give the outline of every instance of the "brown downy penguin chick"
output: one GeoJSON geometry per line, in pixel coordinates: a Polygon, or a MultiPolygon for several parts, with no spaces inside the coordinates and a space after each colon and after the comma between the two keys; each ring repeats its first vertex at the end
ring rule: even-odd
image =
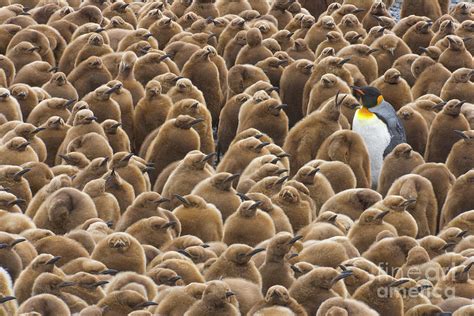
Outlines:
{"type": "Polygon", "coordinates": [[[114,88],[111,88],[106,85],[103,85],[90,92],[81,99],[89,105],[89,108],[94,114],[97,118],[97,122],[101,123],[107,119],[112,119],[121,122],[121,113],[119,104],[115,100],[111,99],[111,95],[114,91],[114,88]]]}
{"type": "Polygon", "coordinates": [[[12,213],[4,210],[0,210],[0,216],[2,219],[0,226],[1,231],[13,234],[18,234],[26,230],[31,229],[36,229],[33,223],[29,217],[20,213],[12,213]]]}
{"type": "Polygon", "coordinates": [[[114,154],[110,163],[109,168],[114,170],[127,182],[132,185],[136,196],[137,196],[143,192],[147,191],[150,187],[147,177],[143,173],[138,164],[132,159],[135,156],[131,153],[123,151],[118,153],[114,154]]]}
{"type": "Polygon", "coordinates": [[[101,125],[106,135],[108,141],[111,148],[114,153],[123,152],[131,152],[131,147],[130,140],[127,134],[122,127],[122,123],[112,119],[106,119],[101,125]]]}
{"type": "Polygon", "coordinates": [[[184,314],[195,302],[201,299],[203,291],[207,286],[203,283],[192,283],[184,287],[174,287],[170,288],[169,292],[160,301],[159,305],[155,311],[155,312],[160,314],[167,313],[171,315],[179,314],[180,315],[184,314]]]}
{"type": "Polygon", "coordinates": [[[328,161],[340,161],[350,166],[357,180],[357,186],[367,188],[371,187],[370,167],[368,164],[369,159],[367,150],[362,138],[354,132],[346,130],[342,130],[334,133],[325,140],[318,151],[317,158],[328,161]]]}
{"type": "Polygon", "coordinates": [[[439,58],[439,62],[452,72],[460,68],[472,68],[473,65],[472,56],[470,52],[466,50],[463,39],[457,36],[453,35],[448,35],[447,37],[449,44],[448,48],[441,54],[439,58]]]}
{"type": "Polygon", "coordinates": [[[405,42],[404,42],[394,34],[385,34],[379,38],[374,41],[371,46],[374,49],[378,49],[373,55],[377,61],[378,67],[379,76],[382,76],[388,69],[392,67],[393,63],[400,57],[407,54],[411,53],[410,49],[405,42]]]}
{"type": "Polygon", "coordinates": [[[468,211],[472,209],[471,200],[463,198],[469,195],[473,188],[474,178],[474,171],[471,170],[466,173],[458,178],[449,192],[447,196],[446,201],[441,212],[441,220],[440,227],[442,227],[461,214],[468,211]]]}
{"type": "MultiPolygon", "coordinates": [[[[290,130],[283,146],[284,151],[291,155],[290,162],[290,172],[292,175],[296,173],[298,169],[306,163],[314,158],[319,148],[325,139],[334,132],[342,128],[339,123],[340,110],[340,106],[345,97],[339,99],[337,94],[334,99],[329,102],[319,111],[314,112],[299,122],[290,130]]],[[[309,80],[306,85],[305,90],[308,85],[309,80]]]]}
{"type": "Polygon", "coordinates": [[[463,297],[471,299],[472,296],[471,293],[474,289],[474,283],[469,276],[469,272],[473,265],[472,261],[469,264],[465,265],[464,264],[451,268],[447,274],[437,283],[433,291],[443,298],[448,298],[454,292],[457,297],[463,297]]]}
{"type": "Polygon", "coordinates": [[[171,107],[167,117],[167,120],[178,117],[180,115],[188,115],[198,119],[203,119],[202,123],[193,127],[198,133],[200,137],[200,150],[206,154],[212,153],[214,149],[214,142],[212,128],[212,119],[211,114],[206,105],[195,100],[191,99],[184,99],[177,102],[171,107]]]}
{"type": "Polygon", "coordinates": [[[173,235],[171,231],[176,224],[176,222],[169,222],[165,219],[161,217],[156,216],[148,218],[142,219],[127,228],[126,232],[136,238],[140,243],[153,246],[159,248],[173,239],[173,235]]]}
{"type": "Polygon", "coordinates": [[[64,289],[64,292],[74,295],[84,300],[88,304],[92,305],[97,303],[101,299],[105,296],[105,293],[101,287],[109,282],[105,280],[100,280],[100,278],[92,274],[84,272],[80,272],[73,275],[71,275],[68,279],[76,285],[64,289]]]}
{"type": "Polygon", "coordinates": [[[469,130],[469,124],[463,115],[460,115],[461,107],[465,102],[455,99],[449,101],[444,107],[442,111],[437,115],[432,124],[428,138],[425,156],[425,160],[428,162],[445,162],[453,145],[458,141],[458,135],[454,132],[455,130],[464,131],[469,130]]]}
{"type": "Polygon", "coordinates": [[[205,274],[205,277],[207,281],[223,278],[242,278],[261,286],[262,280],[260,274],[253,261],[251,260],[254,255],[265,250],[262,248],[253,248],[244,244],[235,243],[229,246],[225,251],[207,270],[205,274]]]}
{"type": "Polygon", "coordinates": [[[320,307],[318,311],[318,315],[361,315],[374,316],[379,314],[374,310],[365,304],[357,300],[337,297],[328,300],[323,303],[320,307]]]}
{"type": "Polygon", "coordinates": [[[219,73],[219,69],[212,59],[211,55],[214,52],[208,46],[195,52],[190,58],[188,62],[184,65],[181,73],[185,77],[189,78],[203,94],[207,106],[212,116],[213,122],[217,122],[222,105],[225,100],[224,91],[222,91],[222,86],[221,77],[219,73]]]}
{"type": "Polygon", "coordinates": [[[22,210],[25,211],[27,206],[30,202],[32,198],[31,190],[28,182],[24,177],[25,174],[31,170],[27,169],[17,166],[9,165],[11,166],[4,166],[0,168],[0,185],[18,198],[26,201],[26,205],[19,205],[22,210]]]}
{"type": "Polygon", "coordinates": [[[38,157],[35,151],[31,147],[29,142],[25,139],[21,137],[15,137],[0,146],[0,163],[4,165],[21,165],[28,162],[39,162],[38,157]]]}
{"type": "Polygon", "coordinates": [[[135,65],[134,71],[136,79],[145,87],[147,83],[155,77],[162,74],[169,73],[167,72],[180,73],[175,62],[169,59],[173,55],[164,52],[158,51],[152,51],[143,56],[138,59],[135,65]]]}
{"type": "Polygon", "coordinates": [[[77,92],[79,97],[81,98],[88,93],[94,90],[100,86],[105,84],[112,79],[110,74],[108,70],[104,66],[102,61],[100,57],[92,56],[82,62],[68,75],[67,79],[73,85],[77,92]],[[94,77],[94,80],[89,79],[94,77]]]}
{"type": "Polygon", "coordinates": [[[41,206],[38,210],[33,220],[37,227],[42,228],[49,229],[55,233],[60,234],[64,234],[68,232],[86,220],[92,218],[97,217],[97,212],[93,201],[89,196],[73,188],[62,188],[50,196],[41,206]]]}
{"type": "Polygon", "coordinates": [[[242,30],[237,33],[233,39],[231,39],[225,48],[223,54],[223,58],[225,59],[226,65],[229,69],[233,66],[235,65],[235,63],[237,56],[240,51],[246,44],[246,35],[247,31],[246,30],[242,30]]]}
{"type": "Polygon", "coordinates": [[[307,314],[305,310],[295,299],[291,297],[286,287],[278,285],[275,285],[268,289],[266,293],[265,299],[255,304],[249,312],[248,315],[262,315],[259,313],[265,311],[269,308],[274,307],[285,307],[291,311],[293,315],[305,316],[307,314]]]}
{"type": "Polygon", "coordinates": [[[120,120],[122,124],[124,130],[127,134],[133,144],[134,136],[134,125],[133,121],[134,119],[133,115],[134,109],[132,95],[128,90],[124,88],[122,83],[117,80],[113,80],[109,82],[108,81],[107,86],[114,90],[111,92],[111,98],[117,102],[120,108],[121,116],[120,120]]]}
{"type": "Polygon", "coordinates": [[[444,100],[448,101],[452,99],[464,100],[470,103],[474,102],[474,96],[472,93],[474,85],[470,80],[474,73],[473,69],[465,68],[461,68],[456,70],[455,70],[449,80],[446,82],[441,91],[440,97],[444,100]]]}
{"type": "Polygon", "coordinates": [[[221,172],[205,179],[200,182],[192,189],[191,194],[199,196],[206,200],[206,202],[213,204],[218,208],[222,215],[223,221],[225,221],[228,216],[235,212],[240,204],[240,200],[237,195],[235,190],[232,186],[232,182],[238,177],[238,174],[232,174],[225,172],[221,172]]]}
{"type": "Polygon", "coordinates": [[[338,26],[342,33],[346,34],[351,31],[355,32],[363,37],[364,37],[368,34],[367,33],[362,24],[357,17],[353,14],[347,14],[342,17],[342,18],[338,26]]]}
{"type": "Polygon", "coordinates": [[[132,52],[125,52],[122,57],[119,66],[119,70],[116,79],[122,83],[124,88],[131,92],[134,106],[138,103],[140,99],[144,97],[145,93],[143,86],[139,82],[135,80],[134,71],[134,67],[137,60],[137,56],[132,52]]]}
{"type": "Polygon", "coordinates": [[[202,295],[202,299],[198,301],[191,306],[186,313],[186,315],[191,316],[203,315],[204,314],[212,316],[223,315],[235,316],[241,314],[237,308],[234,304],[232,298],[235,294],[231,292],[229,286],[225,283],[221,281],[212,281],[207,283],[207,286],[202,295]]]}
{"type": "Polygon", "coordinates": [[[91,256],[92,259],[102,262],[110,269],[114,269],[120,271],[133,271],[142,274],[145,272],[145,254],[143,248],[135,238],[126,233],[117,232],[109,235],[97,244],[91,256]]]}
{"type": "Polygon", "coordinates": [[[386,222],[393,225],[397,230],[398,236],[408,236],[416,239],[418,232],[418,227],[416,221],[410,213],[405,209],[410,205],[416,201],[406,199],[400,196],[391,195],[393,196],[388,196],[383,200],[378,202],[371,207],[384,211],[388,210],[390,212],[383,218],[386,222]]]}
{"type": "Polygon", "coordinates": [[[417,3],[403,3],[401,10],[401,17],[403,18],[407,17],[411,15],[421,16],[425,16],[429,18],[433,21],[437,20],[442,14],[441,8],[438,1],[430,1],[424,0],[417,3]]]}
{"type": "Polygon", "coordinates": [[[308,115],[313,112],[320,109],[323,104],[329,99],[333,97],[337,93],[345,93],[350,94],[350,89],[348,85],[341,79],[332,73],[329,73],[322,76],[319,82],[316,83],[311,90],[309,97],[309,101],[306,107],[302,107],[303,115],[308,115]]]}
{"type": "Polygon", "coordinates": [[[265,262],[258,268],[262,278],[262,292],[266,293],[272,286],[279,285],[289,289],[295,280],[290,264],[286,260],[286,256],[290,251],[295,242],[302,238],[298,236],[293,237],[290,233],[282,232],[274,236],[268,243],[265,258],[265,262]]]}
{"type": "Polygon", "coordinates": [[[246,39],[247,43],[240,51],[236,58],[235,64],[249,64],[254,65],[258,62],[272,56],[272,52],[262,45],[262,36],[261,31],[257,28],[252,28],[247,32],[246,39]]]}
{"type": "Polygon", "coordinates": [[[200,102],[204,104],[206,103],[204,97],[203,93],[195,86],[193,84],[191,80],[187,78],[182,78],[178,77],[176,80],[175,86],[169,90],[167,94],[171,99],[173,103],[175,103],[184,99],[193,99],[200,102]]]}
{"type": "Polygon", "coordinates": [[[149,162],[154,164],[155,170],[152,171],[150,177],[151,183],[154,183],[161,172],[167,165],[184,157],[186,153],[192,150],[198,150],[200,146],[199,134],[191,127],[203,121],[203,119],[196,119],[187,115],[179,115],[177,118],[166,121],[162,126],[154,139],[149,146],[146,151],[145,159],[149,162]],[[182,143],[175,143],[179,138],[182,143]]]}
{"type": "Polygon", "coordinates": [[[115,224],[119,221],[120,215],[120,207],[118,203],[116,198],[105,190],[105,179],[96,179],[87,183],[84,187],[83,192],[89,195],[93,201],[99,218],[105,221],[110,221],[115,224]]]}
{"type": "Polygon", "coordinates": [[[384,196],[385,196],[388,191],[395,180],[404,175],[411,173],[412,170],[421,165],[424,164],[424,159],[418,152],[414,152],[412,148],[409,144],[403,143],[396,146],[390,154],[385,157],[379,178],[377,191],[384,196]]]}
{"type": "Polygon", "coordinates": [[[52,73],[55,69],[49,63],[42,61],[35,61],[24,66],[20,71],[16,73],[14,80],[13,79],[12,84],[21,83],[27,84],[32,87],[36,87],[41,86],[50,80],[52,73]]]}
{"type": "Polygon", "coordinates": [[[14,64],[17,72],[25,65],[32,62],[36,61],[40,61],[42,60],[40,55],[37,51],[40,49],[32,44],[33,43],[23,41],[17,44],[9,49],[6,55],[14,64]]]}
{"type": "Polygon", "coordinates": [[[162,190],[162,196],[170,200],[170,202],[166,204],[167,208],[172,209],[176,208],[177,206],[181,204],[180,200],[176,198],[177,195],[184,196],[190,194],[194,187],[200,182],[213,175],[207,163],[211,161],[215,154],[213,153],[206,155],[199,151],[190,151],[169,176],[162,190]]]}
{"type": "Polygon", "coordinates": [[[262,142],[253,136],[249,138],[241,139],[230,146],[228,150],[222,159],[216,170],[218,172],[228,172],[234,174],[238,173],[242,173],[248,164],[255,158],[267,154],[268,152],[264,147],[268,146],[270,142],[262,142]],[[239,159],[234,158],[238,155],[239,159]]]}
{"type": "Polygon", "coordinates": [[[379,89],[387,102],[393,105],[393,106],[396,111],[405,105],[413,101],[413,98],[410,87],[406,81],[402,77],[401,73],[397,69],[391,68],[385,72],[384,76],[379,78],[370,84],[379,89]]]}
{"type": "MultiPolygon", "coordinates": [[[[387,8],[386,1],[376,1],[371,3],[372,4],[366,15],[361,19],[363,25],[366,30],[370,30],[372,27],[380,25],[387,28],[387,24],[392,26],[395,25],[395,21],[392,18],[391,14],[387,8]]],[[[392,27],[388,27],[390,29],[392,27]]]]}
{"type": "Polygon", "coordinates": [[[39,294],[31,297],[27,300],[19,307],[18,312],[22,314],[41,315],[60,313],[62,315],[70,315],[70,311],[68,305],[64,301],[57,297],[53,295],[49,294],[39,294]]]}
{"type": "Polygon", "coordinates": [[[77,100],[78,96],[77,92],[73,85],[68,81],[66,75],[62,72],[57,72],[52,75],[49,81],[44,84],[42,88],[53,97],[62,98],[69,100],[77,100]]]}
{"type": "Polygon", "coordinates": [[[321,170],[318,168],[314,168],[308,165],[306,165],[299,169],[297,173],[293,179],[299,181],[306,186],[309,192],[309,196],[314,204],[314,211],[312,212],[312,216],[314,219],[319,212],[323,204],[330,198],[334,195],[334,191],[332,188],[330,183],[324,175],[320,173],[317,173],[321,170]]]}
{"type": "Polygon", "coordinates": [[[275,229],[273,221],[269,215],[257,208],[262,204],[262,202],[244,201],[239,207],[236,212],[228,217],[224,226],[223,241],[228,244],[241,243],[251,246],[255,246],[259,243],[275,235],[275,229]],[[247,229],[242,230],[243,226],[247,229]]]}
{"type": "Polygon", "coordinates": [[[348,237],[353,245],[358,249],[360,253],[365,252],[376,240],[378,234],[383,231],[387,230],[391,232],[396,236],[397,232],[396,228],[392,225],[384,222],[383,217],[387,215],[390,211],[381,211],[377,209],[371,208],[366,210],[361,214],[359,219],[351,228],[348,233],[348,237]],[[364,230],[364,234],[359,233],[364,230]]]}
{"type": "Polygon", "coordinates": [[[2,139],[2,143],[6,143],[15,137],[21,137],[30,143],[31,148],[34,150],[38,157],[38,161],[44,162],[46,158],[46,147],[44,143],[41,139],[36,136],[39,132],[44,129],[40,127],[38,128],[31,124],[27,123],[21,123],[16,126],[9,132],[4,135],[2,139]]]}
{"type": "Polygon", "coordinates": [[[401,278],[406,277],[411,278],[417,281],[419,280],[426,279],[435,284],[444,276],[443,270],[439,263],[430,260],[430,258],[427,252],[424,248],[420,246],[416,246],[411,249],[408,253],[407,259],[405,264],[397,271],[396,277],[401,278]]]}
{"type": "Polygon", "coordinates": [[[82,136],[78,136],[69,143],[66,149],[66,153],[75,152],[81,152],[90,160],[101,157],[111,157],[113,153],[112,148],[108,144],[107,140],[99,134],[95,133],[89,133],[82,136]]]}
{"type": "Polygon", "coordinates": [[[338,56],[342,58],[350,58],[349,63],[357,66],[362,74],[363,74],[367,82],[371,82],[375,80],[378,76],[378,69],[377,60],[371,55],[376,52],[376,49],[372,49],[368,46],[363,44],[356,44],[343,48],[338,52],[338,56]]]}
{"type": "Polygon", "coordinates": [[[361,287],[354,293],[353,298],[366,304],[380,314],[394,316],[400,316],[404,315],[403,308],[403,300],[397,288],[399,286],[404,283],[408,282],[408,279],[402,279],[398,280],[392,277],[385,275],[381,275],[375,277],[375,278],[361,287]],[[385,293],[385,295],[381,295],[378,293],[385,293]]]}
{"type": "Polygon", "coordinates": [[[65,288],[76,284],[73,282],[66,281],[67,279],[63,276],[59,276],[49,272],[47,273],[43,273],[35,280],[32,291],[33,296],[44,293],[51,294],[59,298],[67,304],[72,313],[77,313],[84,308],[87,307],[87,303],[80,298],[74,295],[64,292],[65,288]]]}
{"type": "Polygon", "coordinates": [[[251,192],[246,194],[247,197],[253,200],[262,202],[260,209],[270,215],[274,223],[275,227],[275,233],[282,232],[282,231],[291,233],[293,232],[290,221],[287,216],[281,208],[272,202],[270,198],[264,194],[255,192],[251,192]]]}
{"type": "Polygon", "coordinates": [[[155,302],[149,301],[141,294],[134,290],[122,290],[118,291],[113,291],[109,293],[96,304],[100,311],[106,311],[101,313],[104,315],[129,315],[134,311],[138,311],[144,309],[148,307],[158,305],[155,302]]]}
{"type": "Polygon", "coordinates": [[[393,63],[392,68],[396,69],[400,72],[402,76],[412,88],[415,83],[416,79],[412,72],[411,67],[413,63],[419,56],[415,54],[406,54],[399,58],[393,63]]]}
{"type": "Polygon", "coordinates": [[[36,136],[42,140],[46,147],[47,156],[45,162],[47,164],[50,166],[54,165],[58,149],[66,136],[68,129],[69,131],[70,126],[65,124],[65,121],[61,117],[57,116],[51,116],[47,121],[40,126],[40,128],[44,128],[36,136]]]}
{"type": "Polygon", "coordinates": [[[167,45],[174,36],[182,32],[183,32],[183,28],[178,23],[174,21],[170,18],[165,16],[150,25],[148,29],[152,35],[158,42],[161,48],[167,47],[167,45]]]}
{"type": "Polygon", "coordinates": [[[217,208],[211,204],[206,203],[206,201],[197,195],[177,196],[175,197],[180,201],[182,205],[176,208],[173,213],[178,219],[181,224],[182,230],[182,234],[190,234],[202,239],[205,242],[222,240],[223,230],[222,216],[217,208]]]}
{"type": "Polygon", "coordinates": [[[322,16],[310,29],[307,33],[304,39],[307,44],[312,51],[316,51],[316,50],[320,43],[326,39],[326,35],[331,31],[337,31],[339,30],[333,17],[331,16],[322,16]]]}
{"type": "Polygon", "coordinates": [[[87,183],[92,180],[97,179],[101,177],[106,173],[108,169],[107,164],[109,158],[97,158],[93,160],[84,168],[77,173],[72,182],[72,186],[82,190],[87,183]]]}
{"type": "Polygon", "coordinates": [[[30,162],[22,165],[23,168],[31,169],[25,176],[29,183],[33,195],[35,195],[39,190],[50,182],[54,176],[48,165],[42,162],[30,162]]]}
{"type": "Polygon", "coordinates": [[[0,88],[0,102],[1,108],[0,113],[4,115],[7,120],[10,121],[16,120],[19,121],[23,121],[23,118],[20,105],[16,99],[10,95],[10,94],[9,90],[4,88],[0,88]]]}
{"type": "Polygon", "coordinates": [[[100,34],[96,33],[89,36],[84,46],[80,48],[79,53],[78,51],[74,64],[75,68],[83,61],[91,56],[95,56],[99,57],[113,52],[112,48],[108,44],[104,43],[104,38],[100,34]]]}
{"type": "Polygon", "coordinates": [[[285,110],[288,117],[290,127],[294,126],[303,117],[302,108],[302,94],[305,85],[311,74],[313,64],[307,60],[299,60],[286,67],[282,74],[280,82],[280,95],[283,103],[289,105],[285,110]]]}
{"type": "Polygon", "coordinates": [[[398,110],[397,115],[401,120],[405,129],[407,138],[407,143],[411,146],[413,150],[420,154],[424,154],[428,137],[428,128],[427,124],[422,115],[411,106],[407,105],[402,107],[398,110]]]}
{"type": "Polygon", "coordinates": [[[300,38],[295,40],[294,44],[286,50],[286,51],[290,57],[296,60],[302,59],[306,59],[312,61],[316,58],[316,56],[309,48],[306,44],[304,40],[300,38]]]}
{"type": "Polygon", "coordinates": [[[280,104],[279,100],[271,99],[267,99],[253,105],[249,103],[242,106],[239,113],[239,122],[237,130],[237,134],[250,128],[255,128],[266,134],[274,140],[275,144],[282,146],[288,131],[288,118],[282,109],[287,106],[284,104],[280,104]]]}
{"type": "Polygon", "coordinates": [[[336,194],[332,197],[321,207],[320,214],[321,214],[327,211],[331,211],[335,213],[342,214],[348,216],[353,220],[357,220],[363,211],[382,199],[381,195],[375,191],[370,189],[350,189],[348,190],[342,191],[336,194]]]}
{"type": "Polygon", "coordinates": [[[70,115],[69,107],[76,101],[74,100],[68,100],[60,98],[47,98],[43,100],[37,105],[33,108],[28,117],[27,122],[36,126],[39,126],[44,123],[52,116],[58,116],[66,121],[70,115]]]}
{"type": "Polygon", "coordinates": [[[0,191],[0,209],[10,213],[23,213],[19,205],[20,205],[25,202],[22,199],[18,199],[14,194],[4,191],[0,191]]]}
{"type": "Polygon", "coordinates": [[[120,175],[113,170],[110,171],[110,172],[102,176],[106,181],[106,190],[115,196],[120,206],[121,212],[122,214],[130,204],[131,205],[135,197],[133,186],[126,181],[121,178],[120,175]]]}
{"type": "Polygon", "coordinates": [[[444,67],[441,63],[438,63],[430,58],[426,56],[419,56],[413,63],[411,67],[413,75],[416,79],[416,81],[412,88],[413,99],[416,99],[426,94],[434,94],[439,96],[441,92],[442,88],[446,82],[451,76],[450,71],[444,67]],[[437,73],[436,79],[435,81],[432,75],[433,73],[437,73]]]}
{"type": "Polygon", "coordinates": [[[289,186],[284,186],[279,193],[272,197],[272,201],[277,205],[282,208],[285,213],[288,217],[292,226],[294,232],[299,230],[310,223],[312,219],[312,212],[311,206],[308,202],[304,200],[298,190],[293,187],[289,186]]]}
{"type": "Polygon", "coordinates": [[[298,303],[302,305],[308,315],[314,315],[324,301],[333,297],[339,297],[340,295],[336,288],[341,288],[342,292],[347,292],[343,284],[337,282],[348,277],[353,273],[349,272],[338,273],[335,269],[326,267],[318,267],[297,279],[290,288],[289,293],[298,303]]]}
{"type": "Polygon", "coordinates": [[[339,51],[343,48],[349,46],[349,44],[344,38],[342,33],[338,31],[331,31],[326,34],[326,39],[319,44],[318,47],[315,52],[315,56],[320,56],[323,50],[326,48],[330,47],[334,49],[335,53],[339,51]]]}
{"type": "Polygon", "coordinates": [[[447,158],[446,163],[446,167],[452,172],[455,177],[458,177],[464,174],[470,170],[474,167],[474,161],[472,161],[472,147],[474,135],[474,131],[469,130],[467,131],[454,131],[459,135],[461,139],[454,144],[447,158]]]}
{"type": "Polygon", "coordinates": [[[220,153],[225,154],[230,144],[236,135],[238,124],[238,116],[241,106],[251,98],[251,96],[245,93],[241,93],[236,95],[229,99],[222,109],[219,119],[219,123],[217,131],[217,137],[218,141],[217,150],[220,153]]]}
{"type": "Polygon", "coordinates": [[[402,39],[406,43],[413,53],[421,54],[423,52],[419,47],[426,47],[430,46],[431,41],[434,36],[435,35],[431,29],[432,23],[431,21],[419,21],[409,28],[403,36],[402,39]]]}
{"type": "MultiPolygon", "coordinates": [[[[283,70],[288,65],[289,61],[286,59],[281,59],[275,56],[273,57],[269,57],[256,63],[257,67],[261,68],[270,80],[270,83],[274,86],[279,86],[279,84],[283,70]]],[[[266,39],[269,41],[274,39],[266,39]]],[[[279,52],[278,48],[275,52],[279,52]]]]}
{"type": "Polygon", "coordinates": [[[139,101],[134,111],[134,128],[135,148],[140,148],[145,138],[150,132],[159,127],[164,123],[168,114],[169,110],[172,106],[171,99],[163,93],[161,84],[157,80],[152,80],[147,83],[145,90],[145,97],[139,101]]]}
{"type": "Polygon", "coordinates": [[[24,120],[26,120],[33,109],[39,102],[38,98],[32,89],[28,85],[22,84],[15,84],[10,87],[11,95],[16,98],[20,106],[24,120]]]}
{"type": "Polygon", "coordinates": [[[408,206],[408,212],[414,217],[417,222],[418,228],[418,233],[417,237],[420,238],[432,234],[436,232],[438,213],[436,198],[430,181],[421,176],[413,174],[407,174],[397,179],[392,185],[386,195],[399,195],[408,200],[416,200],[408,206]]]}

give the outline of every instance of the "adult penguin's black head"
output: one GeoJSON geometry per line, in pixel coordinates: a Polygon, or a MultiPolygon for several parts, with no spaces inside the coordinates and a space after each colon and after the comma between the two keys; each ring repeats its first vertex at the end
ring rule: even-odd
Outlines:
{"type": "Polygon", "coordinates": [[[360,101],[363,106],[367,108],[371,108],[376,106],[383,102],[383,97],[381,93],[377,88],[369,86],[361,87],[355,86],[351,86],[351,87],[353,91],[353,95],[360,101]]]}

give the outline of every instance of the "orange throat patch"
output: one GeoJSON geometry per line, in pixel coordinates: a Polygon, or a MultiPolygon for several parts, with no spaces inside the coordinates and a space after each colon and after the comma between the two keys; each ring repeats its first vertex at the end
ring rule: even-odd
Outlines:
{"type": "Polygon", "coordinates": [[[357,110],[357,118],[365,120],[373,118],[375,115],[375,114],[369,111],[367,107],[366,109],[364,106],[357,110]]]}

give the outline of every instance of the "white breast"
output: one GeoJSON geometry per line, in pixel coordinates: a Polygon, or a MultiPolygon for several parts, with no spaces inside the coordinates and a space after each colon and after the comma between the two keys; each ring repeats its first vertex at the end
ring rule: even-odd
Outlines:
{"type": "Polygon", "coordinates": [[[372,118],[359,119],[356,111],[352,126],[352,130],[359,134],[364,140],[367,146],[370,159],[372,186],[376,188],[383,161],[383,154],[390,142],[391,137],[387,127],[384,122],[374,115],[372,118]]]}

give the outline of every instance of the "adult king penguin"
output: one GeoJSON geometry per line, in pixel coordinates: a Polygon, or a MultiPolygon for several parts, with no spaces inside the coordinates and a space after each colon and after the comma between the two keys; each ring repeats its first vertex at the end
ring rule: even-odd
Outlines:
{"type": "Polygon", "coordinates": [[[398,117],[392,105],[385,100],[378,89],[370,86],[360,87],[352,86],[354,96],[359,100],[363,106],[356,111],[352,125],[352,129],[362,136],[367,146],[369,154],[371,171],[372,187],[376,187],[382,166],[384,157],[394,149],[398,144],[406,142],[406,134],[402,123],[398,117]]]}

